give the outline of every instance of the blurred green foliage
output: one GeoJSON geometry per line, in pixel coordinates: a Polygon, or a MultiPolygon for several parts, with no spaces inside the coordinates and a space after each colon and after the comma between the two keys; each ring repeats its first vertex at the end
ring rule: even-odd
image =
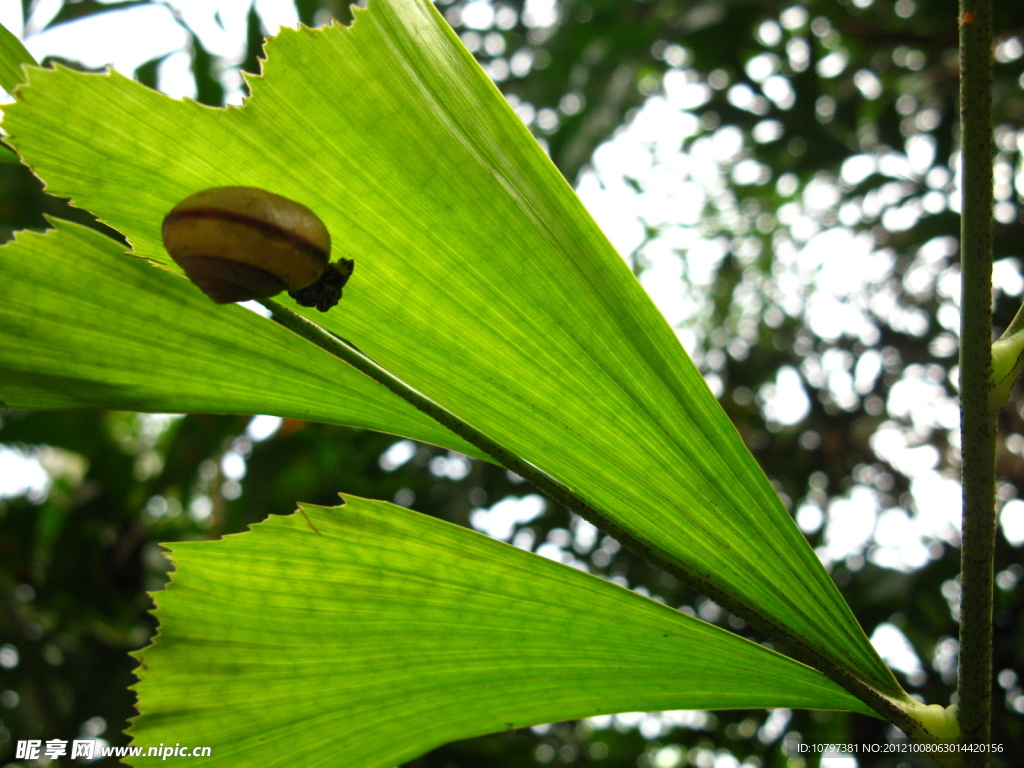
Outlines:
{"type": "MultiPolygon", "coordinates": [[[[914,471],[880,446],[878,435],[899,435],[910,448],[929,448],[937,476],[957,477],[957,424],[920,420],[898,395],[907,382],[928,382],[937,406],[955,399],[956,299],[943,282],[956,273],[957,9],[953,1],[812,0],[799,6],[772,0],[557,0],[553,3],[444,1],[441,9],[571,182],[633,190],[644,234],[627,255],[640,276],[667,250],[679,257],[691,309],[680,330],[730,416],[791,509],[841,515],[839,501],[866,492],[880,509],[920,514],[914,471]],[[649,158],[623,179],[603,175],[594,153],[659,98],[692,120],[669,143],[674,154],[705,153],[715,137],[740,136],[699,216],[681,215],[715,253],[670,245],[680,223],[644,212],[659,190],[650,169],[666,165],[665,144],[648,143],[649,158]],[[860,330],[816,334],[811,309],[827,293],[814,274],[793,275],[794,258],[813,236],[840,226],[869,239],[884,264],[845,305],[855,307],[860,330]],[[808,406],[796,424],[773,418],[769,400],[781,369],[795,371],[808,406]]],[[[147,643],[154,630],[146,591],[160,588],[169,567],[158,542],[219,537],[303,502],[334,504],[338,491],[391,500],[466,526],[476,511],[533,491],[505,471],[423,445],[390,451],[395,437],[297,422],[279,423],[267,437],[245,418],[207,415],[156,417],[100,412],[1,413],[0,447],[40,461],[49,483],[0,500],[0,764],[12,759],[15,739],[101,737],[117,745],[133,707],[130,651],[147,643]]],[[[843,713],[724,712],[553,724],[449,745],[410,763],[417,768],[460,768],[541,764],[612,767],[702,765],[728,753],[748,765],[787,766],[782,734],[798,731],[809,741],[880,741],[886,725],[843,713]]],[[[923,672],[900,682],[930,703],[948,703],[954,690],[958,551],[954,535],[929,538],[926,562],[902,569],[878,560],[875,540],[830,567],[868,634],[885,622],[900,628],[921,660],[923,672]]],[[[996,255],[1011,278],[996,286],[996,324],[1008,324],[1024,290],[1019,282],[1024,246],[1024,5],[1004,2],[996,6],[996,255]]],[[[743,624],[548,502],[542,514],[513,531],[516,543],[561,557],[743,634],[743,624]]],[[[1021,549],[1000,536],[997,551],[996,669],[998,701],[994,738],[1007,745],[1024,740],[1021,549]]],[[[45,214],[89,222],[88,215],[48,196],[24,166],[0,163],[0,233],[45,227],[45,214]]],[[[1016,395],[1001,416],[1000,498],[1016,499],[1024,482],[1024,411],[1016,395]]],[[[189,28],[196,98],[219,107],[227,94],[220,61],[189,28]]],[[[97,3],[64,1],[50,27],[148,2],[97,3]]],[[[351,18],[344,2],[298,0],[299,19],[310,25],[351,18]]],[[[263,31],[255,9],[249,11],[243,69],[257,72],[263,31]]],[[[147,85],[160,86],[160,59],[135,73],[147,85]]],[[[808,527],[812,544],[823,545],[828,524],[808,527]]]]}

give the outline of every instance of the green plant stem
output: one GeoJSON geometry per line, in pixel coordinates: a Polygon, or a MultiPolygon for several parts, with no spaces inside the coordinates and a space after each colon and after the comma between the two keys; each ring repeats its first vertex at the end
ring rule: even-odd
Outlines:
{"type": "Polygon", "coordinates": [[[271,312],[277,322],[368,376],[494,459],[497,463],[518,474],[552,499],[576,513],[648,560],[749,623],[805,664],[814,667],[866,703],[917,741],[928,742],[937,740],[899,702],[879,692],[850,673],[840,660],[825,657],[764,617],[752,607],[739,603],[701,576],[681,569],[670,556],[635,538],[608,519],[573,491],[494,441],[488,436],[401,380],[348,342],[334,335],[274,300],[260,299],[260,303],[271,312]]]}
{"type": "MultiPolygon", "coordinates": [[[[989,744],[991,731],[993,571],[995,536],[995,474],[996,418],[988,403],[992,380],[991,347],[992,343],[991,300],[993,191],[992,80],[992,0],[960,0],[962,179],[961,258],[962,280],[962,311],[960,365],[963,508],[962,567],[958,703],[962,742],[972,744],[989,744]]],[[[986,765],[988,756],[966,757],[965,765],[986,765]]]]}

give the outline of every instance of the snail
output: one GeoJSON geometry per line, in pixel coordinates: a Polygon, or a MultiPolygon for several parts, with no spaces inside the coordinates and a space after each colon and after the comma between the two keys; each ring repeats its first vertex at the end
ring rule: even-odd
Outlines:
{"type": "Polygon", "coordinates": [[[229,303],[269,297],[285,290],[301,305],[325,312],[339,302],[344,286],[353,271],[354,261],[343,258],[330,264],[330,236],[325,225],[308,207],[284,197],[253,187],[229,186],[205,189],[186,198],[172,208],[163,221],[162,238],[168,252],[190,280],[216,303],[229,303]]]}

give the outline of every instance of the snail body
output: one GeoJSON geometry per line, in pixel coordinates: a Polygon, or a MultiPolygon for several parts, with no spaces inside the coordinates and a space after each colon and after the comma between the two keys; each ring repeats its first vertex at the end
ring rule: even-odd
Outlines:
{"type": "Polygon", "coordinates": [[[167,251],[192,282],[214,301],[221,304],[269,297],[286,290],[301,304],[325,311],[336,304],[354,265],[344,258],[334,265],[329,262],[331,244],[329,232],[321,220],[307,207],[290,199],[253,187],[230,186],[209,188],[185,198],[168,213],[162,224],[162,236],[167,251]]]}

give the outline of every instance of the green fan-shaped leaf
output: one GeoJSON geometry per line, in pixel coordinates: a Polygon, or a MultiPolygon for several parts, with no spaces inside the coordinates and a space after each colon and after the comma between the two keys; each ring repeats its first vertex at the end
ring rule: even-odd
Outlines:
{"type": "Polygon", "coordinates": [[[68,196],[126,234],[139,256],[168,263],[158,236],[162,217],[177,200],[203,187],[226,184],[256,185],[298,200],[322,215],[341,254],[357,261],[342,307],[316,319],[441,405],[553,477],[598,511],[596,521],[761,628],[801,660],[841,669],[892,697],[903,694],[668,326],[563,179],[436,10],[425,0],[376,0],[347,28],[287,30],[269,43],[263,76],[251,79],[252,97],[243,108],[218,110],[169,99],[115,74],[92,76],[63,71],[35,71],[3,123],[16,149],[56,193],[68,196]]]}
{"type": "Polygon", "coordinates": [[[170,545],[177,569],[166,591],[155,596],[161,629],[154,645],[140,652],[140,715],[132,726],[133,744],[143,747],[187,742],[212,747],[204,766],[275,765],[389,767],[451,740],[549,721],[617,712],[667,709],[801,707],[871,711],[820,673],[767,649],[598,578],[456,526],[382,502],[346,497],[344,506],[332,509],[303,505],[303,513],[272,519],[218,542],[193,542],[170,545]]]}

